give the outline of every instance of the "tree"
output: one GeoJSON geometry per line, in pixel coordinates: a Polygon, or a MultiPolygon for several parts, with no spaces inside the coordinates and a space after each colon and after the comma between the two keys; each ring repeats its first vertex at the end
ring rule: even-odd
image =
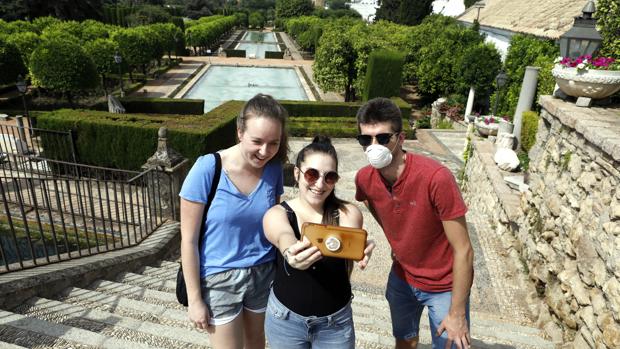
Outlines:
{"type": "Polygon", "coordinates": [[[210,16],[215,14],[217,9],[221,7],[225,4],[225,0],[189,0],[186,2],[185,11],[188,18],[197,19],[203,17],[210,16]]]}
{"type": "Polygon", "coordinates": [[[78,43],[62,39],[52,39],[43,41],[32,54],[30,67],[33,84],[36,86],[63,93],[67,96],[69,103],[73,108],[73,93],[96,88],[98,85],[98,81],[96,67],[92,60],[78,43]]]}
{"type": "Polygon", "coordinates": [[[19,52],[26,67],[28,67],[31,54],[36,48],[40,44],[41,40],[39,36],[35,33],[31,32],[23,32],[21,33],[16,33],[11,35],[7,38],[7,42],[8,41],[16,46],[19,52]]]}
{"type": "Polygon", "coordinates": [[[380,7],[376,10],[375,19],[378,20],[387,20],[396,23],[400,20],[400,0],[380,0],[380,7]]]}
{"type": "Polygon", "coordinates": [[[52,1],[46,0],[22,0],[25,5],[28,17],[31,18],[46,16],[50,15],[60,19],[69,20],[102,19],[102,0],[56,0],[52,1]]]}
{"type": "Polygon", "coordinates": [[[601,52],[604,55],[611,56],[620,61],[620,5],[617,0],[598,0],[596,5],[597,9],[595,17],[598,18],[597,23],[600,27],[600,31],[603,38],[603,42],[601,52]]]}
{"type": "Polygon", "coordinates": [[[8,21],[12,21],[25,18],[27,15],[27,10],[24,4],[24,0],[2,0],[0,3],[0,19],[8,21]]]}
{"type": "Polygon", "coordinates": [[[330,0],[326,2],[329,8],[329,9],[334,10],[348,9],[349,7],[345,1],[343,0],[330,0]]]}
{"type": "Polygon", "coordinates": [[[8,84],[12,84],[16,82],[18,75],[26,75],[26,68],[17,47],[13,44],[7,41],[0,35],[0,85],[8,84]]]}
{"type": "Polygon", "coordinates": [[[478,1],[479,0],[464,0],[464,2],[465,8],[469,8],[470,7],[478,1]]]}
{"type": "Polygon", "coordinates": [[[100,38],[93,41],[89,41],[83,46],[86,53],[92,60],[101,79],[105,94],[107,95],[106,83],[107,79],[107,75],[118,69],[114,60],[114,56],[118,49],[117,43],[110,39],[100,38]]]}
{"type": "Polygon", "coordinates": [[[127,21],[130,26],[136,26],[152,24],[157,23],[166,23],[171,21],[172,17],[163,7],[151,5],[145,5],[138,8],[138,10],[134,12],[127,17],[127,21]]]}
{"type": "Polygon", "coordinates": [[[495,78],[499,72],[502,64],[500,55],[494,45],[489,43],[481,43],[466,48],[460,58],[457,64],[459,75],[457,82],[461,91],[465,91],[470,87],[474,87],[478,99],[487,99],[492,91],[495,78]]]}
{"type": "Polygon", "coordinates": [[[396,23],[407,25],[416,25],[422,22],[425,17],[432,13],[432,4],[433,0],[382,0],[381,5],[376,12],[376,20],[387,20],[396,23]]]}
{"type": "Polygon", "coordinates": [[[276,18],[285,18],[298,17],[303,16],[310,15],[314,9],[314,6],[311,0],[276,0],[276,18]]]}
{"type": "Polygon", "coordinates": [[[425,17],[432,13],[432,4],[434,0],[402,0],[400,5],[399,12],[399,19],[398,23],[411,26],[420,24],[425,17]]]}
{"type": "Polygon", "coordinates": [[[351,101],[355,99],[355,90],[352,84],[357,77],[355,63],[357,57],[351,41],[351,35],[349,31],[349,24],[344,20],[340,20],[326,26],[321,37],[316,53],[313,68],[314,77],[321,88],[325,91],[345,92],[345,101],[351,101]]]}
{"type": "Polygon", "coordinates": [[[256,11],[257,12],[253,12],[249,15],[248,22],[248,23],[250,27],[259,29],[263,28],[265,23],[265,19],[263,15],[260,12],[256,11]]]}

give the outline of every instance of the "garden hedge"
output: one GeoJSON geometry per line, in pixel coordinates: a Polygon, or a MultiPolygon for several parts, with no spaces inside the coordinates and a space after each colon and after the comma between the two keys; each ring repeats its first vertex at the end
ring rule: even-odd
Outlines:
{"type": "MultiPolygon", "coordinates": [[[[286,108],[290,116],[310,116],[333,117],[355,117],[359,108],[363,105],[363,102],[336,102],[314,101],[280,101],[282,105],[286,108]]],[[[411,105],[400,98],[396,97],[391,99],[397,104],[401,111],[403,118],[408,119],[411,114],[411,105]]]]}
{"type": "Polygon", "coordinates": [[[265,51],[265,59],[283,59],[284,55],[284,52],[282,51],[265,51]]]}
{"type": "Polygon", "coordinates": [[[538,125],[539,117],[538,113],[531,111],[525,111],[522,115],[521,143],[521,147],[524,152],[528,153],[535,142],[538,129],[538,125]]]}
{"type": "Polygon", "coordinates": [[[391,97],[399,95],[402,78],[403,67],[405,58],[403,54],[392,50],[377,50],[370,53],[362,97],[364,101],[377,97],[391,97]]]}
{"type": "Polygon", "coordinates": [[[161,98],[149,98],[128,97],[120,99],[121,103],[125,108],[127,113],[165,114],[196,115],[200,115],[204,114],[204,100],[200,99],[183,99],[161,98]]]}
{"type": "MultiPolygon", "coordinates": [[[[319,134],[331,137],[352,138],[358,135],[357,123],[355,117],[340,117],[336,120],[332,117],[295,116],[290,118],[288,127],[290,136],[297,137],[313,137],[319,134]]],[[[414,132],[409,125],[409,121],[403,118],[403,131],[406,135],[407,139],[414,139],[414,132]]]]}
{"type": "Polygon", "coordinates": [[[70,130],[74,131],[76,148],[79,162],[91,165],[133,170],[138,170],[155,151],[157,147],[157,133],[159,128],[163,126],[167,127],[170,146],[193,162],[198,156],[224,148],[235,144],[236,124],[236,117],[244,102],[230,101],[204,115],[198,116],[130,114],[116,114],[98,111],[62,109],[50,112],[40,112],[37,117],[37,124],[39,128],[65,131],[70,130]]]}
{"type": "Polygon", "coordinates": [[[246,50],[245,50],[226,49],[225,48],[226,57],[240,57],[245,58],[246,56],[246,50]]]}

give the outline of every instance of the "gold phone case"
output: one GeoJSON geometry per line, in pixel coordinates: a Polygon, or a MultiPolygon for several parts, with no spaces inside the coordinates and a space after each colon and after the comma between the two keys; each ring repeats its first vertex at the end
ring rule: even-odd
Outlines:
{"type": "Polygon", "coordinates": [[[310,223],[307,222],[302,225],[302,237],[306,236],[314,246],[318,247],[323,255],[332,257],[350,259],[358,261],[364,258],[364,251],[366,244],[367,236],[367,232],[363,229],[335,226],[322,224],[310,223]]]}

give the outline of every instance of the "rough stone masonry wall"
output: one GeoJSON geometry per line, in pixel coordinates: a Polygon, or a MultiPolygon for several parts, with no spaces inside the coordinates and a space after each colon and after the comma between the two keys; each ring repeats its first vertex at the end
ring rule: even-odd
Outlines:
{"type": "Polygon", "coordinates": [[[477,193],[481,187],[473,181],[501,182],[499,169],[488,164],[493,152],[485,149],[491,145],[475,145],[474,154],[465,172],[469,181],[464,190],[470,209],[489,213],[490,223],[499,225],[496,230],[505,247],[528,274],[536,290],[529,301],[538,324],[557,342],[572,343],[574,348],[620,348],[620,189],[620,108],[580,108],[571,103],[545,96],[539,101],[543,107],[535,146],[530,150],[529,190],[522,194],[515,191],[507,191],[499,184],[493,185],[495,198],[480,199],[489,193],[477,193]],[[515,204],[515,194],[518,199],[519,204],[515,204]]]}

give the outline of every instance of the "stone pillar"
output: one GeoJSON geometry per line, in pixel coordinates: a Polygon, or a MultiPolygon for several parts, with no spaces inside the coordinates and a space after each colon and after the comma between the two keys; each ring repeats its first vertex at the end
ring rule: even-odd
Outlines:
{"type": "Polygon", "coordinates": [[[431,124],[431,128],[433,129],[437,128],[437,126],[439,122],[443,117],[440,112],[440,108],[447,102],[446,98],[440,98],[436,100],[436,101],[432,103],[431,120],[430,119],[431,124]]]}
{"type": "Polygon", "coordinates": [[[158,144],[156,152],[152,155],[142,167],[144,170],[151,169],[156,170],[157,176],[157,183],[159,183],[159,190],[160,200],[164,217],[170,218],[176,220],[180,220],[180,212],[178,195],[188,170],[189,161],[173,149],[169,147],[167,137],[167,128],[161,127],[158,132],[158,144]]]}
{"type": "Polygon", "coordinates": [[[540,69],[539,67],[527,66],[524,77],[513,121],[514,127],[513,133],[519,146],[521,143],[522,114],[522,112],[531,110],[531,109],[536,93],[538,74],[540,69]]]}
{"type": "Polygon", "coordinates": [[[468,98],[464,115],[464,121],[469,124],[469,119],[468,117],[471,113],[472,112],[475,95],[475,91],[474,86],[470,87],[468,98]]]}

